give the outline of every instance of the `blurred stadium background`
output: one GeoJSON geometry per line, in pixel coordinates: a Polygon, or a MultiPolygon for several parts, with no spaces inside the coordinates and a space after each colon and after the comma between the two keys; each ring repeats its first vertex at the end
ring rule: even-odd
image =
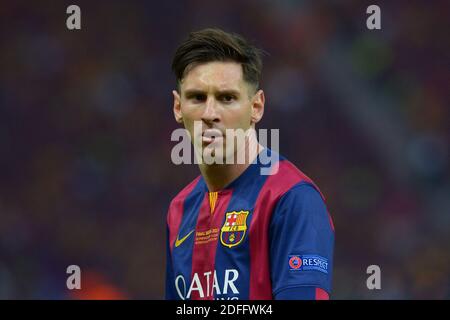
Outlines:
{"type": "Polygon", "coordinates": [[[448,2],[444,1],[236,1],[22,1],[5,0],[0,3],[0,201],[0,299],[54,299],[93,298],[163,299],[165,262],[165,216],[170,199],[199,172],[196,166],[174,166],[170,160],[170,134],[178,126],[173,119],[171,91],[174,86],[170,65],[175,48],[189,31],[212,26],[242,34],[267,51],[262,87],[266,90],[267,104],[261,128],[280,128],[280,151],[318,183],[326,197],[337,230],[333,299],[450,299],[450,163],[448,2]],[[72,264],[81,266],[83,291],[69,292],[66,288],[66,267],[72,264]],[[382,9],[382,31],[369,31],[366,27],[366,7],[375,3],[382,9]],[[82,31],[66,30],[66,7],[71,4],[80,5],[82,14],[82,31]],[[366,267],[373,264],[380,265],[382,273],[382,290],[367,290],[366,285],[366,267]]]}

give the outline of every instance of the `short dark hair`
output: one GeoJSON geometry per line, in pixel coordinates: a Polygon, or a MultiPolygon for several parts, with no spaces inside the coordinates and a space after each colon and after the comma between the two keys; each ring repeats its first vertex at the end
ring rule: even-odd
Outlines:
{"type": "Polygon", "coordinates": [[[191,32],[188,37],[177,49],[174,56],[172,64],[172,69],[176,77],[178,90],[184,76],[195,66],[201,63],[216,61],[233,61],[241,64],[242,66],[244,80],[253,86],[255,90],[258,89],[262,70],[262,57],[263,51],[251,45],[240,35],[233,33],[228,33],[220,29],[214,28],[208,28],[199,31],[191,32]]]}

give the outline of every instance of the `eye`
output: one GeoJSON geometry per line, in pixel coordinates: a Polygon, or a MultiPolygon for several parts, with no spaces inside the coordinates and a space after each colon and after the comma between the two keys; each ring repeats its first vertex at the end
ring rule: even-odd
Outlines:
{"type": "Polygon", "coordinates": [[[225,94],[220,96],[220,101],[227,103],[233,102],[236,98],[234,95],[229,94],[225,94]]]}
{"type": "Polygon", "coordinates": [[[188,97],[189,100],[194,100],[192,101],[199,103],[197,102],[202,102],[206,101],[206,95],[198,93],[199,94],[193,94],[189,96],[188,97]]]}

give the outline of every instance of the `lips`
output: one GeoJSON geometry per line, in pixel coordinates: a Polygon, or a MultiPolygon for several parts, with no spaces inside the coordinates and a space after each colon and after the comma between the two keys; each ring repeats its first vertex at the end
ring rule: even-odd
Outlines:
{"type": "Polygon", "coordinates": [[[202,141],[205,143],[210,143],[214,141],[215,139],[222,138],[223,136],[222,132],[218,129],[207,129],[203,131],[202,136],[202,141]]]}

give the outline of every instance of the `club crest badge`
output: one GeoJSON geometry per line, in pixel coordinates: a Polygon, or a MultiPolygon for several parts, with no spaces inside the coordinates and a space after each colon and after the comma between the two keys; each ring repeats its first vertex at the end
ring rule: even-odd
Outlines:
{"type": "Polygon", "coordinates": [[[235,246],[241,243],[244,238],[246,233],[247,227],[246,221],[250,211],[242,211],[237,211],[227,212],[226,215],[224,224],[221,229],[220,237],[221,243],[225,246],[230,248],[235,246]]]}

